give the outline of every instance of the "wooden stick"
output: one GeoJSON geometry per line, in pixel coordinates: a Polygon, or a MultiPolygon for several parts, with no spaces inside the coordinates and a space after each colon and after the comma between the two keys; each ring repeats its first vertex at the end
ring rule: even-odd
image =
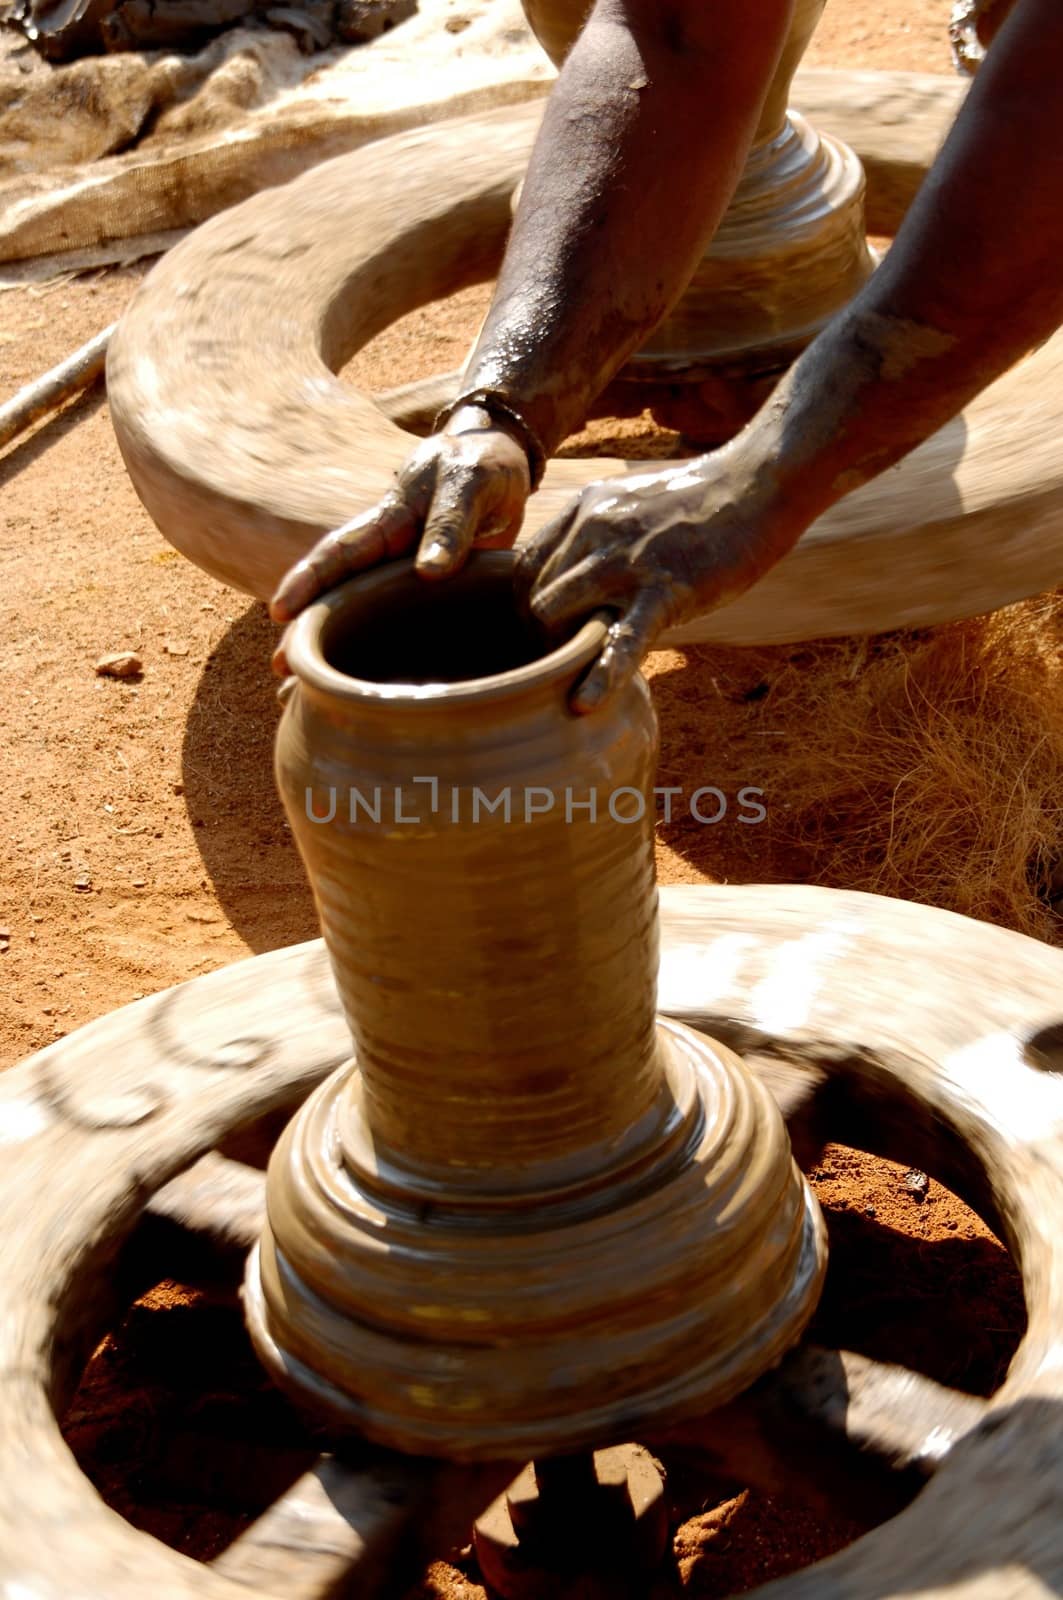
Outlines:
{"type": "Polygon", "coordinates": [[[117,323],[108,326],[65,360],[19,390],[12,399],[0,407],[0,448],[6,445],[43,416],[56,409],[69,398],[92,385],[103,372],[108,346],[117,323]]]}

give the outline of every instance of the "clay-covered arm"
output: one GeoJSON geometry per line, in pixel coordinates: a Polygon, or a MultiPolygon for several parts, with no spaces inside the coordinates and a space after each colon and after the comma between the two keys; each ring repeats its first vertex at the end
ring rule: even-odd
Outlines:
{"type": "Polygon", "coordinates": [[[785,0],[597,0],[550,97],[527,173],[491,309],[466,368],[465,390],[501,390],[533,427],[548,454],[584,419],[590,403],[683,290],[737,183],[786,34],[793,3],[785,0]]]}
{"type": "Polygon", "coordinates": [[[804,354],[748,431],[747,447],[776,474],[778,488],[805,526],[846,493],[893,464],[959,412],[970,399],[1063,322],[1063,7],[1055,0],[1019,0],[979,72],[954,128],[881,268],[856,300],[804,354]]]}
{"type": "Polygon", "coordinates": [[[787,29],[793,0],[598,0],[551,94],[525,183],[491,310],[466,370],[465,393],[486,388],[509,399],[518,424],[502,410],[463,405],[404,463],[393,490],[365,514],[326,535],[286,576],[271,604],[276,621],[289,621],[319,593],[366,567],[417,549],[417,571],[432,580],[459,570],[473,546],[511,545],[518,535],[539,449],[546,455],[585,417],[590,401],[682,291],[737,182],[787,29]]]}
{"type": "Polygon", "coordinates": [[[746,590],[788,551],[811,523],[840,498],[893,464],[957,413],[972,397],[1063,322],[1063,6],[1057,0],[1020,0],[994,42],[948,140],[884,263],[854,302],[810,346],[747,428],[723,450],[675,468],[634,474],[585,489],[575,508],[539,533],[524,555],[522,576],[538,616],[556,625],[606,603],[621,613],[605,653],[582,689],[577,708],[590,709],[631,672],[658,632],[684,616],[725,603],[746,590]]]}

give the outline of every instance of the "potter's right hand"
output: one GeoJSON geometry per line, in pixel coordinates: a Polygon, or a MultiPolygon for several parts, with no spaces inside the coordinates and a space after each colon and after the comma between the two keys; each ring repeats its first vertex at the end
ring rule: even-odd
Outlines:
{"type": "Polygon", "coordinates": [[[395,487],[371,510],[322,538],[285,576],[271,603],[271,615],[276,622],[287,623],[320,594],[359,571],[417,549],[417,572],[426,579],[444,578],[460,570],[473,547],[506,548],[516,542],[530,490],[529,462],[523,446],[480,407],[466,406],[453,413],[444,430],[421,442],[399,471],[395,487]]]}

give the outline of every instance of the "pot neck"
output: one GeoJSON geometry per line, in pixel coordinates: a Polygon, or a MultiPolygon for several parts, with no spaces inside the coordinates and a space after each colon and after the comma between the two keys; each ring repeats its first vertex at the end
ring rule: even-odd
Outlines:
{"type": "Polygon", "coordinates": [[[566,707],[570,691],[604,645],[608,620],[599,615],[586,622],[566,640],[552,645],[518,607],[512,585],[517,558],[510,552],[484,552],[474,555],[460,574],[440,584],[418,578],[412,561],[392,563],[337,587],[301,614],[289,631],[284,647],[293,677],[313,700],[358,721],[429,737],[443,723],[504,722],[566,707]]]}

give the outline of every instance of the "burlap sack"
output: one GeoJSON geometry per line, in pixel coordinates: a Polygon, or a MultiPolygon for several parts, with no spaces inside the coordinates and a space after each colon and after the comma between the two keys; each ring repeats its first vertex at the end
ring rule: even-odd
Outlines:
{"type": "Polygon", "coordinates": [[[187,228],[264,187],[287,181],[310,165],[392,132],[547,92],[554,71],[528,31],[517,0],[421,0],[417,15],[371,42],[306,55],[288,34],[257,28],[234,28],[191,57],[167,53],[106,55],[55,68],[7,37],[0,67],[0,263],[56,256],[68,262],[122,260],[137,254],[138,240],[158,249],[160,236],[187,228]]]}

